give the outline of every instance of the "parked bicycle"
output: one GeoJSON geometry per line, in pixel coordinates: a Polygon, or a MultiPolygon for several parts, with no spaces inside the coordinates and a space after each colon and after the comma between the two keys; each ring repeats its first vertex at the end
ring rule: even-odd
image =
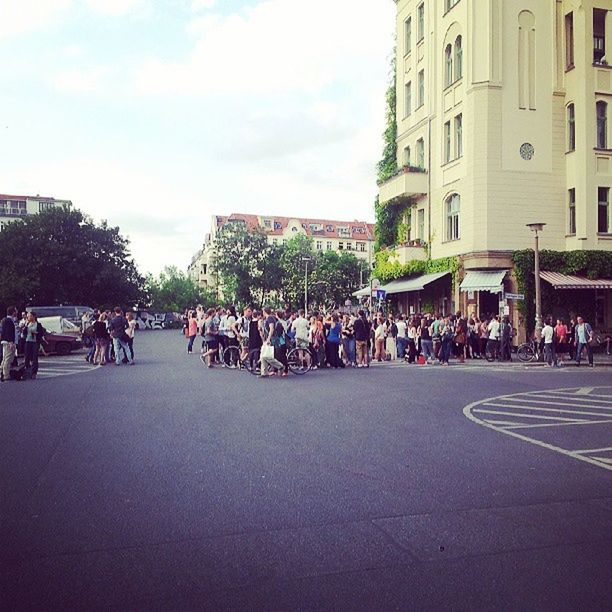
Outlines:
{"type": "Polygon", "coordinates": [[[543,361],[544,359],[543,351],[541,351],[540,344],[534,339],[520,345],[517,349],[517,356],[520,361],[526,363],[537,361],[543,361]]]}

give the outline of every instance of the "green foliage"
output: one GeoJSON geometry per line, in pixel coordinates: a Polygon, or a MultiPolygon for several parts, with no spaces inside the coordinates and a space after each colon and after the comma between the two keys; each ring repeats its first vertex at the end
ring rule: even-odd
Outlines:
{"type": "MultiPolygon", "coordinates": [[[[573,251],[563,252],[543,250],[540,253],[540,269],[558,272],[563,274],[585,276],[589,278],[612,278],[612,253],[603,251],[573,251]]],[[[533,329],[535,322],[535,301],[534,250],[528,249],[514,252],[512,257],[519,291],[525,294],[525,300],[518,303],[519,310],[524,317],[529,331],[533,329]]],[[[541,282],[543,315],[563,306],[567,311],[580,312],[589,319],[593,321],[595,304],[590,291],[571,291],[573,304],[561,304],[559,300],[567,300],[567,292],[557,291],[545,282],[541,282]]]]}
{"type": "Polygon", "coordinates": [[[393,176],[397,170],[397,119],[396,112],[397,100],[396,85],[397,75],[395,53],[394,49],[390,73],[390,82],[386,94],[386,128],[383,134],[384,145],[382,158],[377,165],[377,172],[378,180],[382,182],[393,176]]]}
{"type": "Polygon", "coordinates": [[[405,264],[401,264],[398,259],[397,254],[391,250],[386,249],[375,254],[375,264],[374,275],[384,283],[400,278],[418,275],[448,271],[452,273],[453,277],[455,283],[460,264],[458,257],[452,257],[429,260],[411,260],[405,264]]]}
{"type": "Polygon", "coordinates": [[[164,312],[182,312],[187,308],[192,308],[200,304],[206,308],[215,305],[215,296],[212,292],[200,289],[195,282],[184,273],[172,266],[164,268],[157,278],[149,275],[146,280],[145,286],[149,299],[149,307],[155,311],[164,312]]]}
{"type": "Polygon", "coordinates": [[[376,239],[375,244],[375,251],[377,252],[385,248],[394,246],[403,241],[408,234],[409,226],[406,213],[410,206],[410,202],[402,200],[392,200],[381,204],[377,196],[375,203],[375,214],[376,218],[375,235],[376,239]]]}
{"type": "Polygon", "coordinates": [[[97,225],[78,210],[60,209],[56,208],[27,217],[22,221],[9,224],[0,234],[0,302],[1,306],[14,305],[21,307],[28,304],[53,305],[61,303],[111,307],[118,304],[128,307],[136,305],[145,297],[142,288],[144,279],[139,274],[129,252],[129,241],[119,234],[119,229],[110,227],[105,223],[97,225]]]}

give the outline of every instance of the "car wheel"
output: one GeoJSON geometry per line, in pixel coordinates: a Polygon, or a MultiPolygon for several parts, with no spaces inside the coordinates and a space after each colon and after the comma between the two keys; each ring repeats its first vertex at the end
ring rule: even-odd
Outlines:
{"type": "Polygon", "coordinates": [[[71,351],[71,347],[69,343],[65,342],[61,342],[57,344],[56,345],[55,350],[58,355],[63,356],[68,355],[71,351]]]}

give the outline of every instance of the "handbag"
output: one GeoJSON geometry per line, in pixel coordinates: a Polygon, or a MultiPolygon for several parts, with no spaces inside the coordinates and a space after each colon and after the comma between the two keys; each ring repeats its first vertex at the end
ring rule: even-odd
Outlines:
{"type": "Polygon", "coordinates": [[[261,351],[260,355],[262,359],[273,359],[274,357],[274,347],[270,344],[264,344],[261,349],[261,351]]]}

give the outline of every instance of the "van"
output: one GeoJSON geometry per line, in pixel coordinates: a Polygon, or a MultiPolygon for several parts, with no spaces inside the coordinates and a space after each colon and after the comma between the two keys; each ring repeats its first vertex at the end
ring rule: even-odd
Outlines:
{"type": "Polygon", "coordinates": [[[81,326],[82,316],[87,313],[91,315],[94,311],[91,307],[78,305],[60,305],[58,306],[30,306],[26,308],[26,312],[34,312],[39,317],[61,317],[68,320],[76,325],[80,328],[81,326]]]}

